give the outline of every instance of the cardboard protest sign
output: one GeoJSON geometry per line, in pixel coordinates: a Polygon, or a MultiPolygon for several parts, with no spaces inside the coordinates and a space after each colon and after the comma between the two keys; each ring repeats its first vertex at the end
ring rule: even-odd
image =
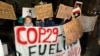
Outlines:
{"type": "Polygon", "coordinates": [[[42,4],[44,5],[39,5],[35,6],[35,11],[37,20],[44,20],[42,19],[53,17],[53,13],[52,4],[42,4]]]}
{"type": "Polygon", "coordinates": [[[82,15],[78,18],[82,26],[83,30],[83,32],[89,32],[94,30],[94,26],[95,26],[98,16],[86,16],[82,15]]]}
{"type": "Polygon", "coordinates": [[[35,12],[34,8],[31,8],[23,7],[22,12],[22,17],[25,18],[27,16],[31,16],[33,18],[37,17],[35,16],[35,12]]]}
{"type": "Polygon", "coordinates": [[[59,18],[65,19],[66,18],[70,18],[71,17],[73,8],[62,4],[60,4],[57,15],[56,17],[59,18]]]}
{"type": "Polygon", "coordinates": [[[68,46],[68,50],[67,48],[68,54],[67,56],[81,56],[81,50],[80,41],[78,39],[76,42],[69,45],[68,46]]]}
{"type": "Polygon", "coordinates": [[[4,53],[1,41],[0,39],[0,56],[4,56],[4,53]]]}
{"type": "Polygon", "coordinates": [[[67,56],[68,55],[67,52],[67,46],[65,40],[66,39],[62,36],[64,36],[63,33],[64,35],[63,28],[62,26],[48,27],[27,27],[21,26],[17,26],[14,28],[15,34],[15,41],[16,49],[17,53],[16,51],[17,56],[21,56],[19,55],[24,56],[67,56]]]}
{"type": "Polygon", "coordinates": [[[66,38],[67,44],[71,44],[81,37],[82,35],[82,28],[78,19],[72,18],[73,19],[69,22],[63,25],[64,30],[66,38]]]}
{"type": "Polygon", "coordinates": [[[7,19],[12,20],[16,20],[16,17],[14,11],[13,6],[7,3],[0,1],[0,19],[7,19]]]}

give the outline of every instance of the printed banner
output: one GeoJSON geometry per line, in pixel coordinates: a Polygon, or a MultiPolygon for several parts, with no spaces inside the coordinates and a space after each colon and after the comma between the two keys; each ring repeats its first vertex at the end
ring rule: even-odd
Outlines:
{"type": "Polygon", "coordinates": [[[68,6],[66,6],[62,4],[60,4],[57,15],[56,17],[59,18],[66,19],[67,17],[67,19],[71,17],[73,8],[68,6]]]}
{"type": "Polygon", "coordinates": [[[35,12],[37,19],[38,20],[42,20],[48,18],[53,17],[53,11],[52,4],[42,4],[44,5],[39,5],[35,6],[35,12]]]}
{"type": "Polygon", "coordinates": [[[35,12],[34,8],[31,8],[23,7],[22,12],[22,17],[25,18],[27,16],[31,16],[33,18],[37,17],[35,16],[35,12]]]}
{"type": "Polygon", "coordinates": [[[81,56],[81,50],[80,41],[78,39],[76,42],[70,45],[68,45],[68,49],[67,52],[68,50],[68,55],[66,56],[81,56]]]}
{"type": "Polygon", "coordinates": [[[16,51],[17,56],[67,56],[68,55],[67,52],[67,47],[64,35],[63,36],[64,32],[62,26],[48,27],[28,27],[20,26],[16,26],[14,29],[15,33],[15,37],[16,51]]]}
{"type": "Polygon", "coordinates": [[[1,41],[0,39],[0,56],[4,56],[4,53],[1,41]]]}
{"type": "Polygon", "coordinates": [[[83,30],[83,32],[89,32],[94,30],[94,27],[96,23],[98,16],[93,16],[89,17],[91,16],[85,16],[83,15],[78,18],[82,26],[83,30]]]}
{"type": "Polygon", "coordinates": [[[13,6],[7,3],[0,1],[0,19],[4,19],[15,20],[17,19],[15,15],[14,9],[13,6]]]}

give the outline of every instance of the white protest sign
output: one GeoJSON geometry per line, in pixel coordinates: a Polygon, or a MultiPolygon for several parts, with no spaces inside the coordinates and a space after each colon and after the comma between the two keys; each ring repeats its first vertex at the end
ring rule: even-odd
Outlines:
{"type": "Polygon", "coordinates": [[[64,34],[62,26],[48,27],[27,27],[21,26],[17,26],[14,28],[15,34],[15,38],[16,50],[17,56],[21,56],[19,55],[24,56],[67,56],[68,55],[67,52],[67,47],[65,39],[66,38],[62,36],[65,36],[62,34],[64,34]]]}
{"type": "Polygon", "coordinates": [[[4,53],[1,41],[0,39],[0,56],[4,56],[4,53]]]}
{"type": "Polygon", "coordinates": [[[66,56],[81,56],[81,50],[80,41],[78,40],[77,39],[76,43],[74,43],[70,45],[68,45],[68,49],[67,52],[68,50],[68,55],[66,56]]]}
{"type": "Polygon", "coordinates": [[[83,28],[83,32],[89,32],[94,30],[94,27],[96,23],[98,16],[86,16],[82,15],[78,18],[83,28]]]}
{"type": "Polygon", "coordinates": [[[35,16],[35,12],[34,8],[31,8],[23,7],[22,12],[22,17],[25,18],[27,16],[31,16],[33,18],[37,17],[35,16]]]}

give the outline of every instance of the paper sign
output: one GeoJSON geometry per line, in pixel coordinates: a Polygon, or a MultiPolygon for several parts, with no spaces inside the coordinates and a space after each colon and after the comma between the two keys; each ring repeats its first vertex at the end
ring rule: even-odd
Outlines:
{"type": "Polygon", "coordinates": [[[68,45],[68,50],[67,48],[68,54],[67,56],[81,56],[81,50],[80,41],[78,39],[75,43],[68,45]]]}
{"type": "Polygon", "coordinates": [[[94,27],[96,23],[98,16],[85,16],[83,15],[78,18],[82,26],[84,32],[89,32],[94,30],[94,27]]]}
{"type": "Polygon", "coordinates": [[[42,20],[48,18],[53,17],[53,13],[52,4],[46,4],[42,5],[39,5],[35,6],[35,11],[37,20],[42,20]]]}
{"type": "Polygon", "coordinates": [[[4,2],[0,1],[0,19],[7,19],[12,20],[16,20],[16,17],[14,11],[13,6],[4,2]]]}
{"type": "Polygon", "coordinates": [[[5,56],[8,55],[8,47],[6,43],[3,43],[3,48],[4,54],[5,56]]]}
{"type": "Polygon", "coordinates": [[[74,7],[75,8],[80,7],[82,10],[82,6],[83,2],[77,1],[76,0],[74,7]]]}
{"type": "Polygon", "coordinates": [[[21,16],[24,18],[27,16],[31,16],[33,18],[37,17],[35,16],[35,12],[34,8],[31,8],[23,7],[22,12],[23,15],[21,16]]]}
{"type": "Polygon", "coordinates": [[[73,8],[72,7],[66,6],[62,4],[60,4],[57,15],[56,17],[59,18],[65,19],[71,17],[73,8]]]}
{"type": "Polygon", "coordinates": [[[1,41],[0,39],[0,56],[4,56],[4,53],[1,41]]]}
{"type": "Polygon", "coordinates": [[[17,26],[14,28],[15,34],[15,39],[16,49],[17,53],[16,51],[17,56],[67,56],[68,55],[67,52],[67,46],[65,41],[64,34],[62,26],[48,27],[27,27],[21,26],[17,26]]]}
{"type": "Polygon", "coordinates": [[[80,24],[78,19],[71,18],[73,19],[69,22],[63,25],[66,38],[67,44],[71,44],[81,37],[82,35],[82,28],[80,24]]]}

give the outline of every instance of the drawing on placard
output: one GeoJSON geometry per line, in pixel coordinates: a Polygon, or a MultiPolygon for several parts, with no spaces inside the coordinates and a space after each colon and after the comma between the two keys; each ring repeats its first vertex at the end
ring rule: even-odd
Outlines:
{"type": "Polygon", "coordinates": [[[37,17],[35,15],[35,13],[34,8],[31,8],[23,7],[22,12],[22,17],[25,18],[27,16],[31,16],[33,18],[37,17]]]}

